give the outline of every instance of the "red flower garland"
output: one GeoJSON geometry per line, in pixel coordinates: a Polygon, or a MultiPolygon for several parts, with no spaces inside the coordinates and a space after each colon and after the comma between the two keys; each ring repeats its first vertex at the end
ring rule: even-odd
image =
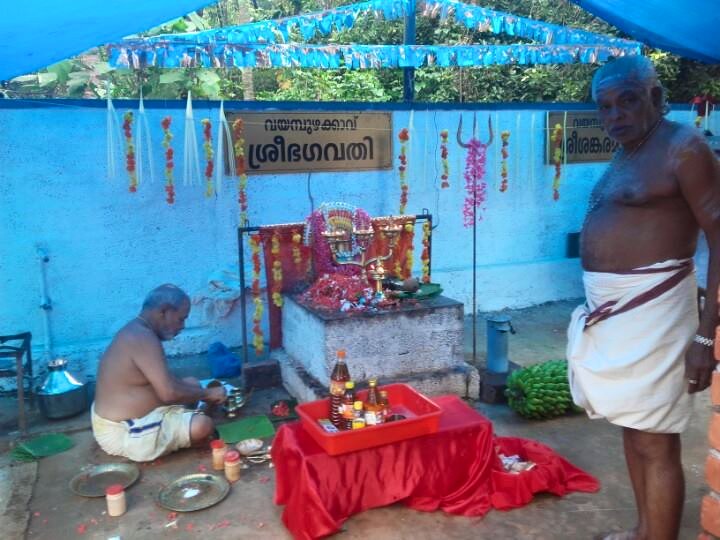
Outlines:
{"type": "Polygon", "coordinates": [[[463,207],[464,227],[471,227],[478,218],[477,213],[477,209],[484,203],[486,196],[486,184],[484,180],[486,165],[486,154],[487,146],[476,139],[471,139],[468,144],[468,153],[464,175],[466,182],[465,188],[467,193],[463,207]]]}
{"type": "Polygon", "coordinates": [[[138,182],[137,177],[135,155],[135,151],[132,138],[132,132],[133,114],[131,111],[127,111],[124,115],[123,129],[125,139],[126,161],[126,167],[129,177],[129,192],[134,193],[137,191],[138,182]]]}
{"type": "Polygon", "coordinates": [[[441,188],[445,189],[450,187],[449,180],[448,145],[448,139],[449,133],[447,129],[445,129],[440,132],[441,141],[440,150],[440,154],[442,167],[441,184],[441,188]]]}
{"type": "Polygon", "coordinates": [[[211,197],[214,193],[212,178],[214,166],[213,158],[214,156],[214,152],[212,146],[212,126],[211,122],[207,117],[201,121],[203,128],[203,136],[204,140],[203,147],[205,153],[206,163],[206,167],[204,173],[206,180],[206,188],[205,197],[211,197]]]}
{"type": "Polygon", "coordinates": [[[253,269],[251,290],[254,304],[253,325],[253,345],[255,349],[256,356],[261,356],[264,351],[264,339],[261,325],[263,310],[263,303],[261,297],[260,282],[261,260],[260,256],[261,248],[261,240],[260,235],[249,235],[249,241],[252,254],[252,261],[253,269]]]}
{"type": "Polygon", "coordinates": [[[500,188],[500,192],[505,192],[508,187],[508,170],[507,161],[509,154],[508,149],[509,143],[510,131],[503,131],[501,134],[502,145],[501,150],[502,161],[501,164],[501,175],[502,179],[500,188]]]}
{"type": "Polygon", "coordinates": [[[430,237],[431,231],[430,222],[426,221],[423,225],[423,235],[422,242],[423,248],[421,256],[422,280],[423,283],[430,283],[431,279],[430,274],[430,254],[429,250],[430,246],[430,237]]]}
{"type": "Polygon", "coordinates": [[[561,177],[563,156],[563,128],[560,124],[556,124],[554,127],[551,138],[554,146],[553,155],[553,160],[555,168],[555,173],[553,181],[553,198],[556,202],[560,198],[559,190],[561,177]]]}
{"type": "Polygon", "coordinates": [[[238,200],[240,207],[240,225],[243,226],[247,221],[248,200],[246,191],[248,178],[246,173],[246,169],[244,153],[243,123],[242,119],[238,118],[233,123],[233,127],[235,166],[238,179],[238,200]]]}
{"type": "Polygon", "coordinates": [[[165,150],[165,177],[166,183],[165,187],[166,195],[166,202],[169,204],[174,204],[175,200],[174,182],[173,178],[174,162],[174,152],[171,144],[173,136],[170,130],[170,126],[173,119],[169,116],[165,116],[161,122],[161,126],[164,134],[162,145],[165,150]]]}
{"type": "Polygon", "coordinates": [[[409,132],[407,128],[404,128],[399,131],[398,137],[400,141],[400,153],[398,157],[400,164],[398,168],[399,172],[401,193],[400,197],[399,214],[404,215],[408,199],[408,195],[409,187],[406,180],[407,157],[406,154],[406,144],[409,139],[409,132]]]}

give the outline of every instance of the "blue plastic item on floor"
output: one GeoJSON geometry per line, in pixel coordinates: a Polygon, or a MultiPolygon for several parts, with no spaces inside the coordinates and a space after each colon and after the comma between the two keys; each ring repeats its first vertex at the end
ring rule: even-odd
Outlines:
{"type": "Polygon", "coordinates": [[[208,350],[208,360],[210,367],[212,378],[227,378],[236,377],[240,375],[242,367],[241,360],[235,355],[221,342],[216,342],[211,344],[208,350]]]}

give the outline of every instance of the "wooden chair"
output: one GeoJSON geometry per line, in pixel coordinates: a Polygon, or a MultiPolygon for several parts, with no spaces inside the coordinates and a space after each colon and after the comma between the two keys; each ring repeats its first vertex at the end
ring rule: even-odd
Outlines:
{"type": "Polygon", "coordinates": [[[27,392],[30,404],[34,405],[33,390],[33,369],[31,347],[32,334],[28,332],[18,334],[0,336],[0,377],[15,377],[17,382],[18,418],[18,425],[20,432],[24,434],[27,428],[25,413],[25,381],[27,380],[27,392]],[[14,359],[14,363],[7,360],[14,359]]]}

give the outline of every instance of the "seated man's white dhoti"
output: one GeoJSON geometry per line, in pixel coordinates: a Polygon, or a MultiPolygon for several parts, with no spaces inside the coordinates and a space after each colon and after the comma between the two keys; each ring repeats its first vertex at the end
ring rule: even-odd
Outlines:
{"type": "Polygon", "coordinates": [[[605,418],[613,424],[648,432],[663,433],[680,433],[687,427],[693,403],[684,377],[684,355],[698,327],[697,288],[692,260],[670,260],[624,273],[584,272],[586,303],[573,311],[568,332],[567,358],[570,388],[575,403],[586,410],[590,418],[605,418]]]}
{"type": "Polygon", "coordinates": [[[91,409],[91,418],[93,434],[100,447],[108,454],[125,457],[133,461],[142,462],[152,461],[161,456],[182,448],[191,446],[190,430],[192,418],[196,412],[188,409],[181,405],[160,406],[143,417],[125,420],[119,422],[106,419],[98,415],[95,411],[93,402],[91,409]]]}

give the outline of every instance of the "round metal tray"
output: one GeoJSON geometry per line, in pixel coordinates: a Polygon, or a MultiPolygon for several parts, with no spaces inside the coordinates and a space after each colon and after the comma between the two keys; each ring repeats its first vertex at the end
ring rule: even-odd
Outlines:
{"type": "Polygon", "coordinates": [[[139,468],[134,463],[107,463],[90,467],[72,478],[69,484],[70,488],[75,494],[86,497],[100,497],[105,496],[105,489],[111,485],[116,484],[120,484],[127,488],[136,482],[140,474],[139,468]]]}
{"type": "Polygon", "coordinates": [[[178,512],[190,512],[210,507],[222,501],[229,494],[230,486],[225,477],[207,474],[192,474],[178,478],[159,492],[156,501],[162,506],[170,510],[178,512]]]}

